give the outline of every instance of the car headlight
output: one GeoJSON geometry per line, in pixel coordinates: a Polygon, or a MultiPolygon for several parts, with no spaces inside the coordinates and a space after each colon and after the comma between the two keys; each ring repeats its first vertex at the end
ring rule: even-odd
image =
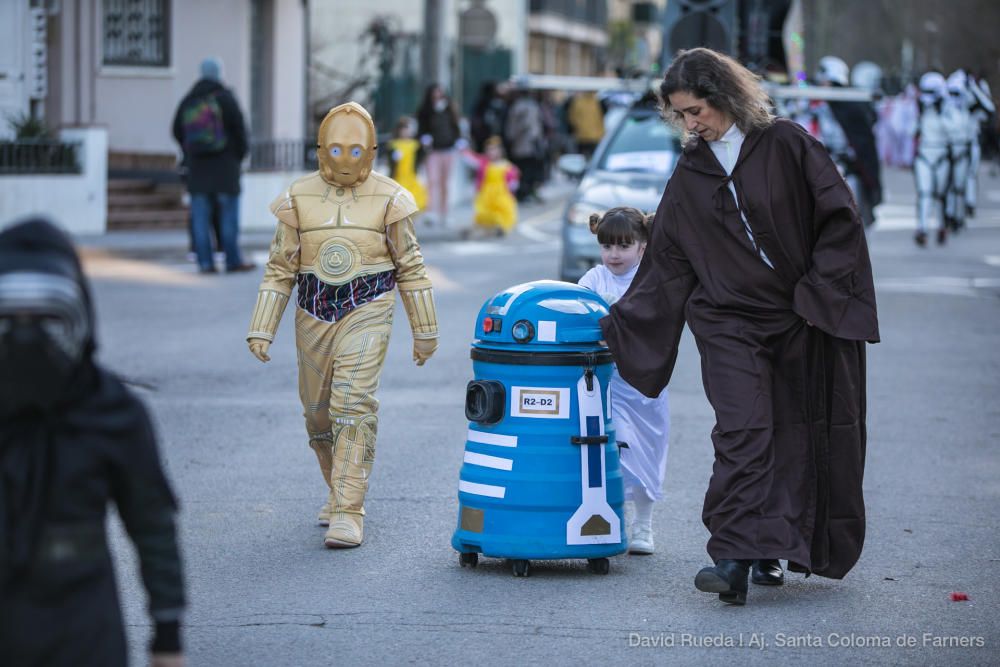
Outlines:
{"type": "Polygon", "coordinates": [[[567,219],[570,224],[579,225],[589,225],[590,216],[595,213],[602,214],[607,210],[605,208],[601,208],[585,202],[576,202],[569,207],[567,214],[567,219]]]}

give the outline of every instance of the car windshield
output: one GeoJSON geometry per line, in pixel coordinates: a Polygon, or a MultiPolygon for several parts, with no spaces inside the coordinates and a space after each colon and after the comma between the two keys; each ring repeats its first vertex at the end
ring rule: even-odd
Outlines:
{"type": "Polygon", "coordinates": [[[597,166],[600,170],[616,172],[643,172],[669,176],[677,156],[681,150],[675,131],[666,124],[657,113],[644,114],[630,114],[618,125],[617,130],[603,153],[597,166]]]}

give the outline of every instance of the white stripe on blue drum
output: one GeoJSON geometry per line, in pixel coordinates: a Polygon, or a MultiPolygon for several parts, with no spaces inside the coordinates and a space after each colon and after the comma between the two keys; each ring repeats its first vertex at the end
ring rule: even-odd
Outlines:
{"type": "Polygon", "coordinates": [[[509,459],[482,454],[474,452],[466,451],[464,455],[464,462],[471,464],[495,469],[508,471],[512,470],[513,460],[509,459]]]}
{"type": "Polygon", "coordinates": [[[506,491],[505,487],[482,484],[460,480],[459,483],[459,491],[471,494],[503,499],[506,491]]]}
{"type": "Polygon", "coordinates": [[[467,436],[468,441],[477,443],[507,447],[517,447],[518,437],[514,436],[478,431],[469,428],[467,436]]]}

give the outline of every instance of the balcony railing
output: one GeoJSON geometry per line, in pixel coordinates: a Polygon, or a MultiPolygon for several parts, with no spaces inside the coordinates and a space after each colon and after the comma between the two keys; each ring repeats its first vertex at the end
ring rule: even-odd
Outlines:
{"type": "Polygon", "coordinates": [[[317,169],[316,149],[315,140],[253,140],[250,145],[250,171],[312,171],[317,169]]]}
{"type": "Polygon", "coordinates": [[[533,14],[555,14],[571,20],[603,28],[607,23],[608,12],[607,7],[607,0],[529,0],[529,12],[533,14]]]}
{"type": "Polygon", "coordinates": [[[14,140],[0,140],[0,174],[7,175],[56,174],[80,174],[82,171],[79,158],[81,142],[66,142],[55,140],[32,139],[14,140]]]}

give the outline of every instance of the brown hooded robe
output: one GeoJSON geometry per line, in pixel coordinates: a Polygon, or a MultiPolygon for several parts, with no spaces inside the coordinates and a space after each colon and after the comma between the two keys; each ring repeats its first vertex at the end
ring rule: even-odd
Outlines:
{"type": "Polygon", "coordinates": [[[705,141],[700,138],[685,151],[666,189],[651,228],[651,238],[631,287],[600,323],[623,378],[648,396],[657,396],[671,378],[685,319],[694,335],[701,355],[704,388],[718,420],[712,432],[715,462],[702,517],[711,534],[707,548],[712,559],[787,558],[790,568],[841,579],[859,559],[866,530],[862,485],[866,438],[865,343],[879,340],[872,273],[864,231],[851,194],[823,146],[793,122],[779,119],[767,128],[747,134],[731,177],[755,240],[775,267],[766,265],[747,236],[727,176],[705,141]]]}

